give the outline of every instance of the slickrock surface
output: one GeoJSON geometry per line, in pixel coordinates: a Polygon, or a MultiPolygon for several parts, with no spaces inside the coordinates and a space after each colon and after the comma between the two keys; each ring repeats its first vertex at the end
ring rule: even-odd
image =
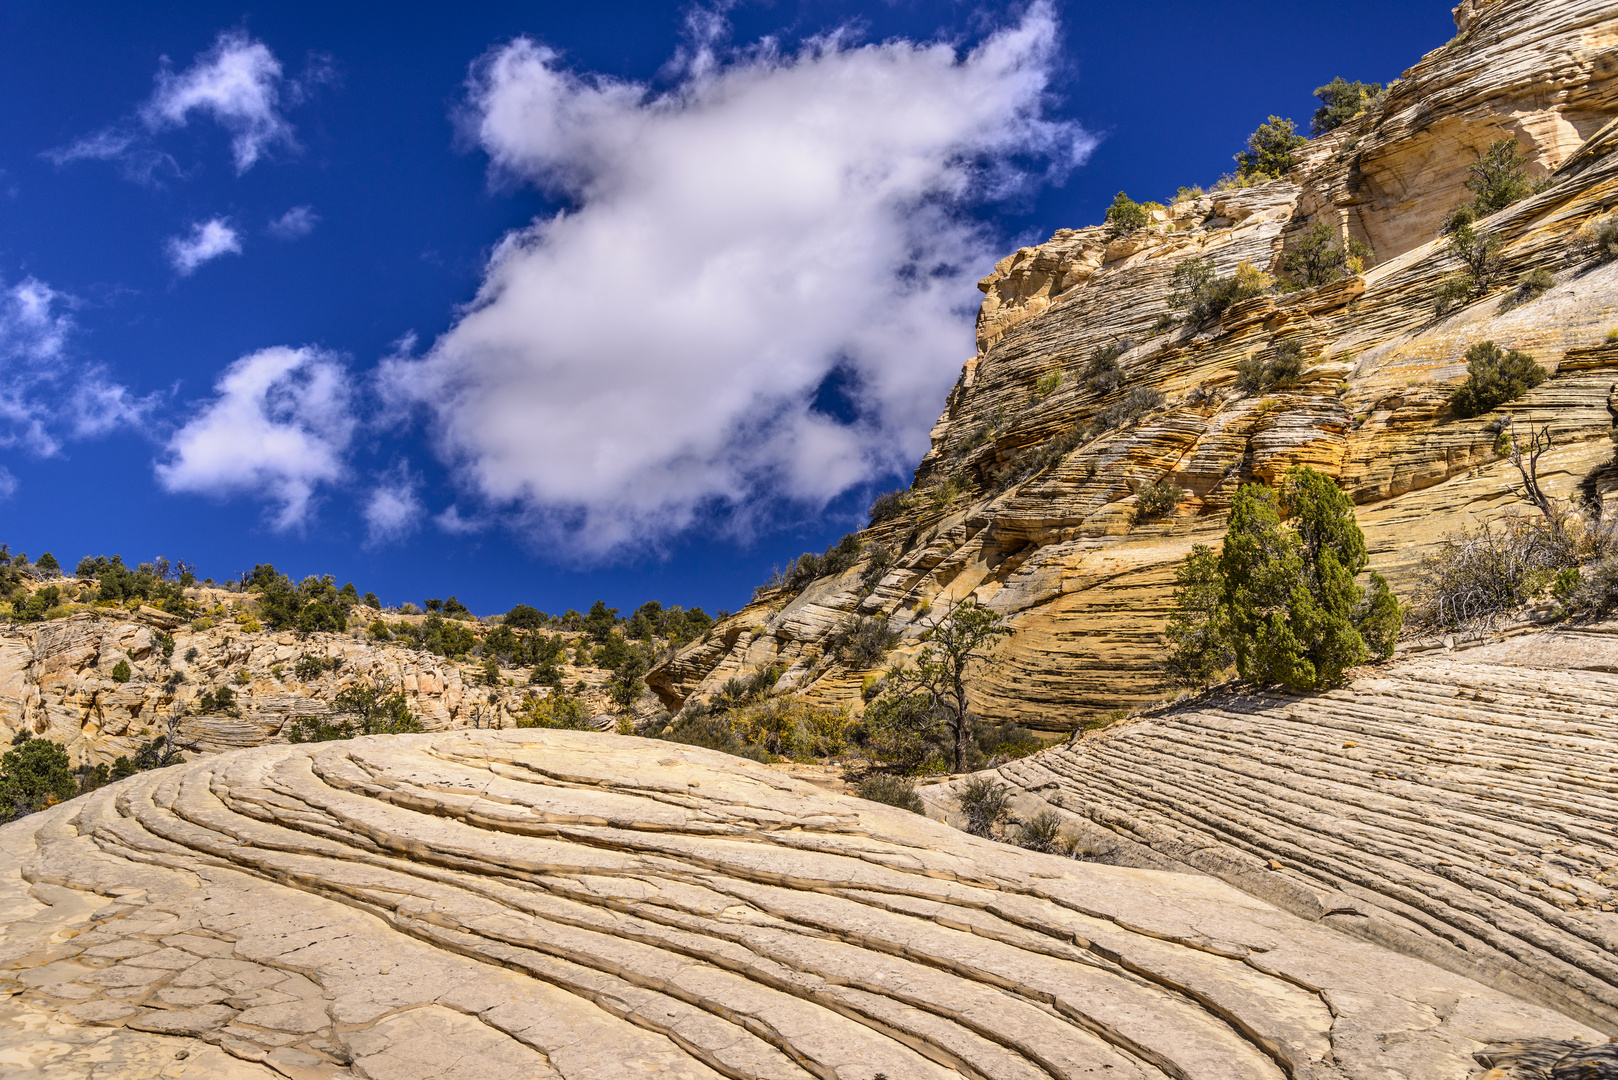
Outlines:
{"type": "Polygon", "coordinates": [[[1270,906],[1212,878],[1080,863],[974,838],[914,814],[822,791],[732,757],[625,737],[527,731],[447,733],[246,749],[135,777],[2,828],[0,985],[12,995],[0,1020],[0,1060],[13,1076],[152,1075],[165,1056],[177,1075],[408,1078],[752,1078],[1044,1080],[1048,1078],[1462,1078],[1478,1070],[1472,1054],[1519,1040],[1601,1041],[1596,1032],[1565,1016],[1270,906]]]}
{"type": "Polygon", "coordinates": [[[1618,207],[1618,9],[1603,0],[1498,0],[1461,5],[1457,40],[1424,56],[1373,110],[1310,143],[1286,178],[1243,190],[1217,192],[1155,211],[1149,229],[1115,241],[1100,227],[1059,230],[1049,242],[1008,255],[984,281],[977,344],[940,416],[905,510],[861,535],[894,551],[894,563],[868,591],[860,565],[793,594],[768,594],[652,673],[648,680],[670,710],[766,663],[786,666],[788,683],[825,702],[857,702],[864,674],[827,649],[827,637],[859,617],[879,617],[904,636],[890,662],[914,653],[926,623],[969,595],[1002,612],[1015,634],[973,703],[985,717],[1055,731],[1162,694],[1159,656],[1174,567],[1196,543],[1219,544],[1231,499],[1242,482],[1273,481],[1295,464],[1332,474],[1355,499],[1375,567],[1405,590],[1418,557],[1447,534],[1510,511],[1516,474],[1497,452],[1498,420],[1549,427],[1557,448],[1542,463],[1550,491],[1564,497],[1579,487],[1611,504],[1618,487],[1611,461],[1618,348],[1603,342],[1618,320],[1618,264],[1580,261],[1571,242],[1580,228],[1618,207]],[[1236,304],[1216,323],[1152,334],[1168,307],[1174,269],[1189,257],[1208,256],[1223,275],[1245,262],[1274,273],[1292,236],[1320,221],[1374,248],[1364,275],[1297,292],[1260,296],[1236,304]],[[1555,184],[1479,223],[1504,239],[1501,290],[1437,319],[1433,302],[1440,281],[1461,265],[1437,231],[1440,219],[1466,198],[1467,170],[1496,138],[1518,137],[1536,176],[1551,175],[1555,184]],[[1494,416],[1456,419],[1447,400],[1465,374],[1467,348],[1485,339],[1529,352],[1553,377],[1494,416]],[[1162,392],[1166,403],[1134,425],[1089,435],[1035,473],[1031,454],[1142,388],[1162,392]],[[1296,386],[1243,396],[1235,387],[1237,363],[1291,343],[1300,346],[1306,365],[1296,386]],[[1127,337],[1136,344],[1120,357],[1124,384],[1107,394],[1088,387],[1084,368],[1092,350],[1127,337]],[[1184,500],[1165,521],[1133,523],[1138,491],[1159,480],[1184,488],[1184,500]],[[1534,266],[1555,272],[1556,286],[1533,302],[1510,303],[1509,285],[1534,266]]]}
{"type": "MultiPolygon", "coordinates": [[[[1264,693],[1216,694],[1084,737],[997,771],[1021,793],[1013,806],[1020,819],[1053,807],[1093,857],[1117,864],[1204,871],[1302,916],[1425,959],[1618,1034],[1618,673],[1618,634],[1559,632],[1528,635],[1463,651],[1405,660],[1366,672],[1341,690],[1301,698],[1264,693]]],[[[921,789],[925,798],[945,808],[961,782],[921,789]]]]}

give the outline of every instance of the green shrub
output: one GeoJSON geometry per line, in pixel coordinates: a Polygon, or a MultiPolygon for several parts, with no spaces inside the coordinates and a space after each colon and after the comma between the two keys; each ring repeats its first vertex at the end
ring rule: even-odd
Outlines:
{"type": "Polygon", "coordinates": [[[925,814],[924,805],[912,780],[887,774],[875,774],[863,779],[858,788],[859,798],[891,805],[918,814],[925,814]]]}
{"type": "Polygon", "coordinates": [[[78,789],[69,758],[62,747],[51,741],[33,737],[25,730],[14,737],[13,748],[0,755],[0,823],[41,810],[74,796],[78,789]]]}
{"type": "Polygon", "coordinates": [[[60,576],[61,570],[60,565],[56,559],[49,551],[39,557],[34,564],[39,571],[52,575],[60,576]]]}
{"type": "Polygon", "coordinates": [[[770,761],[770,755],[762,747],[750,745],[739,736],[726,715],[714,713],[704,702],[690,702],[659,737],[667,741],[710,749],[760,762],[770,761]]]}
{"type": "Polygon", "coordinates": [[[1307,139],[1296,134],[1296,124],[1291,120],[1272,115],[1248,137],[1246,150],[1234,156],[1240,173],[1250,176],[1276,179],[1284,175],[1296,163],[1292,152],[1307,143],[1307,139]]]}
{"type": "Polygon", "coordinates": [[[1376,97],[1383,90],[1381,84],[1346,81],[1339,76],[1334,78],[1331,83],[1315,89],[1314,94],[1322,103],[1311,121],[1311,134],[1318,136],[1336,129],[1367,110],[1376,97]]]}
{"type": "Polygon", "coordinates": [[[1444,276],[1435,294],[1434,310],[1436,314],[1441,316],[1471,300],[1479,291],[1473,278],[1464,272],[1459,272],[1444,276]]]}
{"type": "Polygon", "coordinates": [[[1282,257],[1281,268],[1297,286],[1305,288],[1323,285],[1362,271],[1371,249],[1354,238],[1342,239],[1328,222],[1318,222],[1298,235],[1282,257]]]}
{"type": "Polygon", "coordinates": [[[851,619],[826,639],[825,646],[828,652],[840,656],[850,668],[865,669],[876,665],[898,641],[900,634],[891,628],[887,619],[878,615],[851,619]]]}
{"type": "Polygon", "coordinates": [[[1062,818],[1053,810],[1045,810],[1038,813],[1020,826],[1016,839],[1019,846],[1038,852],[1064,854],[1072,850],[1072,845],[1061,832],[1062,818]]]}
{"type": "Polygon", "coordinates": [[[1167,301],[1172,309],[1186,310],[1188,321],[1195,325],[1201,325],[1220,316],[1234,303],[1268,292],[1274,283],[1268,275],[1247,263],[1240,264],[1234,274],[1223,276],[1217,274],[1212,257],[1188,258],[1175,268],[1172,281],[1173,289],[1167,301]]]}
{"type": "Polygon", "coordinates": [[[120,659],[113,667],[110,673],[111,677],[115,682],[122,683],[126,683],[132,678],[132,670],[126,659],[120,659]]]}
{"type": "Polygon", "coordinates": [[[517,719],[516,727],[574,730],[591,730],[588,711],[582,700],[561,690],[554,690],[548,696],[528,698],[523,715],[517,719]]]}
{"type": "Polygon", "coordinates": [[[989,776],[974,776],[965,781],[959,790],[957,797],[960,808],[966,819],[966,831],[977,836],[990,837],[995,827],[1007,816],[1012,792],[1009,787],[989,776]]]}
{"type": "Polygon", "coordinates": [[[1504,402],[1516,399],[1546,380],[1548,374],[1528,353],[1515,349],[1507,352],[1490,340],[1473,345],[1467,352],[1468,372],[1466,380],[1452,393],[1450,400],[1452,409],[1460,418],[1472,418],[1492,410],[1504,402]]]}
{"type": "Polygon", "coordinates": [[[1301,375],[1304,367],[1302,344],[1296,341],[1287,341],[1279,344],[1267,354],[1257,354],[1241,359],[1236,366],[1236,389],[1245,396],[1262,393],[1274,388],[1283,388],[1293,385],[1301,375]]]}
{"type": "Polygon", "coordinates": [[[908,506],[908,491],[904,489],[896,489],[880,494],[872,503],[868,512],[868,527],[873,526],[897,516],[908,506]]]}
{"type": "Polygon", "coordinates": [[[1198,544],[1175,571],[1176,589],[1166,631],[1170,646],[1165,665],[1172,679],[1180,685],[1200,687],[1216,682],[1235,661],[1231,646],[1228,613],[1224,603],[1224,584],[1220,574],[1218,556],[1210,547],[1198,544]]]}
{"type": "Polygon", "coordinates": [[[1337,684],[1345,670],[1370,656],[1391,657],[1402,616],[1399,604],[1379,574],[1373,574],[1369,591],[1354,582],[1367,560],[1363,535],[1354,518],[1352,502],[1330,478],[1307,468],[1295,468],[1287,474],[1281,493],[1260,484],[1243,485],[1234,500],[1224,546],[1213,567],[1206,548],[1194,549],[1177,578],[1181,584],[1168,633],[1175,647],[1169,659],[1170,670],[1209,678],[1222,668],[1221,653],[1227,644],[1242,677],[1257,684],[1279,683],[1298,691],[1337,684]],[[1280,512],[1284,505],[1289,521],[1283,526],[1280,512]],[[1217,578],[1219,598],[1210,596],[1217,578]]]}
{"type": "Polygon", "coordinates": [[[1138,494],[1134,512],[1134,521],[1139,524],[1164,517],[1177,507],[1186,494],[1186,490],[1165,480],[1160,480],[1144,486],[1138,494]]]}
{"type": "Polygon", "coordinates": [[[1527,159],[1515,138],[1504,138],[1491,142],[1489,149],[1476,164],[1470,167],[1465,186],[1474,193],[1473,208],[1479,217],[1494,213],[1535,192],[1538,186],[1527,175],[1527,159]]]}
{"type": "Polygon", "coordinates": [[[1034,392],[1036,399],[1041,400],[1047,397],[1061,386],[1064,380],[1064,372],[1058,368],[1043,375],[1036,381],[1034,392]]]}
{"type": "Polygon", "coordinates": [[[1115,239],[1145,228],[1149,222],[1149,212],[1146,208],[1130,199],[1124,192],[1120,191],[1107,211],[1105,217],[1109,235],[1115,239]]]}
{"type": "Polygon", "coordinates": [[[1134,387],[1124,398],[1098,412],[1088,425],[1086,433],[1088,437],[1134,424],[1149,413],[1164,406],[1166,399],[1161,391],[1147,387],[1134,387]]]}
{"type": "Polygon", "coordinates": [[[342,665],[342,659],[305,653],[300,656],[294,666],[294,675],[298,680],[307,682],[318,678],[328,671],[337,671],[342,665]]]}
{"type": "Polygon", "coordinates": [[[355,684],[342,690],[333,700],[331,708],[334,720],[315,717],[297,718],[288,729],[289,741],[295,743],[327,741],[370,735],[415,733],[423,730],[421,723],[410,711],[404,695],[386,678],[374,684],[355,684]]]}
{"type": "Polygon", "coordinates": [[[1191,201],[1202,197],[1205,193],[1203,187],[1196,185],[1179,187],[1172,201],[1176,203],[1191,201]]]}
{"type": "Polygon", "coordinates": [[[1111,342],[1099,345],[1091,352],[1085,363],[1083,371],[1086,387],[1095,394],[1104,395],[1117,389],[1123,383],[1123,374],[1119,358],[1134,345],[1129,338],[1118,338],[1111,342]]]}
{"type": "Polygon", "coordinates": [[[1586,223],[1575,235],[1570,245],[1570,252],[1576,259],[1592,259],[1603,263],[1618,257],[1618,214],[1611,214],[1586,223]]]}
{"type": "Polygon", "coordinates": [[[1543,267],[1535,267],[1519,276],[1517,287],[1512,299],[1515,304],[1527,303],[1538,298],[1555,286],[1556,280],[1553,272],[1543,267]]]}

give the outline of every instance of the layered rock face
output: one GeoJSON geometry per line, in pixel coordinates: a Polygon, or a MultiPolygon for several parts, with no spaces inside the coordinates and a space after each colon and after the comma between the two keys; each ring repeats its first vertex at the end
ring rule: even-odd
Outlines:
{"type": "Polygon", "coordinates": [[[88,613],[22,627],[0,628],[0,732],[9,746],[11,734],[23,731],[59,742],[77,762],[100,764],[128,754],[166,729],[167,718],[179,713],[178,741],[206,752],[256,745],[277,737],[297,717],[328,716],[332,699],[348,684],[386,680],[400,689],[427,730],[452,727],[512,727],[522,711],[526,672],[504,673],[517,686],[481,686],[470,667],[430,653],[375,644],[361,634],[248,632],[227,623],[199,631],[162,612],[149,609],[135,615],[88,613]],[[237,715],[197,709],[198,699],[221,685],[233,691],[237,715]],[[304,656],[337,665],[313,676],[300,676],[295,669],[304,656]],[[163,658],[157,635],[167,632],[175,638],[172,656],[163,658]],[[131,679],[120,683],[111,676],[119,661],[131,665],[131,679]]]}
{"type": "Polygon", "coordinates": [[[1514,507],[1515,471],[1499,456],[1498,426],[1548,426],[1557,446],[1541,465],[1551,493],[1609,495],[1618,348],[1602,344],[1618,318],[1618,265],[1578,262],[1570,243],[1580,228],[1618,205],[1618,12],[1596,0],[1502,0],[1460,8],[1461,35],[1419,61],[1373,110],[1304,148],[1287,178],[1244,190],[1222,191],[1155,211],[1149,229],[1115,240],[1100,228],[1059,231],[1051,242],[1010,255],[982,283],[979,347],[950,396],[904,510],[861,536],[894,552],[894,564],[867,588],[864,564],[790,594],[767,595],[659,669],[648,680],[670,709],[753,667],[783,664],[788,683],[823,701],[856,701],[863,676],[825,648],[828,635],[857,618],[881,618],[902,635],[896,659],[914,651],[926,623],[968,596],[1003,612],[1015,634],[974,694],[985,717],[1055,731],[1162,694],[1159,656],[1174,567],[1196,543],[1218,544],[1235,489],[1303,464],[1334,476],[1356,501],[1375,567],[1408,590],[1414,563],[1446,533],[1495,518],[1514,507]],[[1500,291],[1438,319],[1433,302],[1441,279],[1461,266],[1436,223],[1466,197],[1467,170],[1495,139],[1514,135],[1553,185],[1480,223],[1503,238],[1504,282],[1535,266],[1556,271],[1556,287],[1528,303],[1500,291]],[[1225,275],[1244,263],[1274,271],[1292,237],[1319,220],[1372,246],[1374,263],[1364,274],[1302,291],[1259,296],[1234,304],[1217,323],[1153,333],[1168,308],[1175,266],[1205,256],[1225,275]],[[1456,419],[1447,399],[1465,373],[1465,350],[1484,339],[1529,352],[1554,376],[1492,417],[1456,419]],[[1301,349],[1305,367],[1295,385],[1256,394],[1237,389],[1236,365],[1288,345],[1301,349]],[[1092,389],[1084,375],[1092,351],[1121,340],[1134,343],[1120,358],[1124,382],[1115,390],[1092,389]],[[1098,431],[1096,418],[1141,389],[1164,394],[1164,404],[1129,425],[1098,431]],[[1135,523],[1139,491],[1162,480],[1187,492],[1166,520],[1135,523]],[[1050,447],[1077,426],[1089,432],[1065,453],[1050,447]]]}
{"type": "MultiPolygon", "coordinates": [[[[1218,694],[1095,733],[998,770],[1018,794],[1013,809],[1023,819],[1053,809],[1094,858],[1119,865],[1202,871],[1321,924],[1396,948],[1618,1034],[1618,764],[1618,627],[1604,631],[1529,634],[1444,655],[1413,657],[1368,672],[1342,689],[1301,698],[1261,692],[1218,694]]],[[[930,803],[953,814],[960,780],[922,790],[930,803]]]]}
{"type": "Polygon", "coordinates": [[[138,776],[1,828],[0,1063],[22,1077],[187,1076],[481,1080],[672,1078],[1077,1080],[1081,1078],[1459,1080],[1504,1054],[1590,1053],[1601,1036],[1572,1018],[1267,904],[1210,877],[1075,862],[977,839],[911,813],[818,790],[735,758],[632,738],[559,732],[459,732],[241,750],[138,776]]]}

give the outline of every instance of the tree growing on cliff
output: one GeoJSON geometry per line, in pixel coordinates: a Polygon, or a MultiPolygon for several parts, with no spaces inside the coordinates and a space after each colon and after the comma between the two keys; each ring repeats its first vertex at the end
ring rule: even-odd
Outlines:
{"type": "Polygon", "coordinates": [[[1316,223],[1293,240],[1281,259],[1281,270],[1297,287],[1308,288],[1326,284],[1362,271],[1371,253],[1366,245],[1351,237],[1344,238],[1326,221],[1316,223]]]}
{"type": "Polygon", "coordinates": [[[1296,125],[1294,121],[1273,115],[1248,137],[1246,150],[1235,156],[1239,172],[1247,178],[1278,179],[1291,169],[1295,161],[1293,151],[1307,143],[1307,139],[1296,134],[1296,125]]]}
{"type": "Polygon", "coordinates": [[[1119,191],[1105,216],[1109,236],[1115,239],[1137,231],[1146,227],[1149,221],[1149,214],[1147,208],[1134,202],[1126,193],[1119,191]]]}
{"type": "Polygon", "coordinates": [[[914,723],[938,723],[947,728],[951,739],[955,771],[965,771],[970,750],[972,717],[968,701],[968,685],[972,671],[986,662],[991,649],[1011,632],[1002,625],[1002,616],[970,598],[958,605],[929,629],[927,643],[911,666],[890,671],[882,698],[871,707],[879,715],[889,712],[900,714],[914,723]]]}
{"type": "Polygon", "coordinates": [[[1194,551],[1182,569],[1177,609],[1171,618],[1169,667],[1191,682],[1213,678],[1221,650],[1228,648],[1242,677],[1260,685],[1279,683],[1299,692],[1337,684],[1346,669],[1372,656],[1390,657],[1402,619],[1401,607],[1381,575],[1372,573],[1368,590],[1354,581],[1368,561],[1363,535],[1353,516],[1353,503],[1331,478],[1302,466],[1289,471],[1279,491],[1261,484],[1243,485],[1233,503],[1228,531],[1216,564],[1210,564],[1208,551],[1194,551]],[[1219,598],[1211,599],[1215,581],[1219,598]]]}
{"type": "Polygon", "coordinates": [[[1349,82],[1339,76],[1334,78],[1330,84],[1314,89],[1314,95],[1323,103],[1311,120],[1311,135],[1319,136],[1336,129],[1366,111],[1384,88],[1378,83],[1349,82]]]}

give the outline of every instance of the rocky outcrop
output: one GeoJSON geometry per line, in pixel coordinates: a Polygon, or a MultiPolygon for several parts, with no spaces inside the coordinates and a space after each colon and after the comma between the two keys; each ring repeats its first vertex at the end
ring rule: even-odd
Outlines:
{"type": "Polygon", "coordinates": [[[779,663],[807,695],[828,702],[857,701],[864,674],[827,650],[828,635],[857,618],[880,617],[902,636],[893,661],[914,653],[927,622],[970,595],[1003,613],[1015,634],[975,690],[974,706],[986,717],[1056,732],[1163,695],[1159,661],[1173,569],[1195,543],[1218,544],[1237,486],[1305,464],[1335,477],[1356,501],[1375,567],[1403,590],[1420,555],[1447,534],[1511,510],[1515,473],[1499,454],[1499,424],[1548,425],[1557,447],[1543,462],[1552,493],[1613,496],[1612,443],[1618,352],[1601,344],[1618,321],[1618,263],[1580,263],[1571,243],[1578,229],[1618,206],[1618,14],[1598,0],[1500,0],[1462,5],[1458,38],[1420,60],[1372,111],[1308,145],[1287,178],[1244,190],[1220,191],[1155,212],[1149,230],[1113,240],[1099,227],[1061,231],[1048,243],[1016,252],[984,279],[978,355],[967,363],[938,423],[904,510],[862,535],[895,557],[873,589],[862,585],[863,564],[793,594],[766,594],[724,626],[726,646],[691,647],[649,679],[669,709],[747,669],[779,663]],[[1556,287],[1527,303],[1504,290],[1437,318],[1433,302],[1440,281],[1460,265],[1435,224],[1465,197],[1466,170],[1495,138],[1517,135],[1551,186],[1481,222],[1503,238],[1504,283],[1533,266],[1555,270],[1556,287]],[[1233,305],[1217,323],[1154,332],[1168,308],[1174,268],[1192,256],[1211,258],[1219,271],[1277,268],[1288,238],[1320,219],[1374,247],[1374,264],[1361,275],[1303,291],[1257,296],[1233,305]],[[1485,339],[1529,351],[1554,377],[1492,416],[1458,420],[1447,407],[1470,346],[1485,339]],[[1295,384],[1254,394],[1236,388],[1236,365],[1295,344],[1306,362],[1295,384]],[[1184,489],[1184,499],[1165,520],[1136,523],[1139,490],[1161,480],[1184,489]],[[1121,387],[1110,391],[1087,384],[1085,361],[1098,346],[1123,342],[1121,387]],[[1163,405],[1125,426],[1100,430],[1096,417],[1139,389],[1162,393],[1163,405]]]}
{"type": "Polygon", "coordinates": [[[905,811],[824,792],[736,758],[632,738],[560,732],[459,732],[241,750],[138,776],[0,828],[0,1058],[12,1076],[191,1076],[478,1080],[667,1078],[765,1080],[1174,1078],[1178,1080],[1462,1080],[1483,1056],[1574,1042],[1588,1054],[1600,1035],[1567,1016],[1267,904],[1210,877],[1082,863],[980,840],[905,811]]]}
{"type": "MultiPolygon", "coordinates": [[[[371,641],[363,631],[300,634],[249,629],[228,622],[200,629],[152,608],[136,613],[94,611],[25,626],[0,627],[0,736],[23,731],[61,743],[77,763],[104,764],[167,731],[168,718],[179,716],[178,741],[207,752],[257,745],[284,736],[283,728],[297,717],[328,717],[333,699],[348,685],[386,681],[399,689],[426,729],[514,727],[532,690],[526,685],[527,671],[503,670],[500,686],[487,685],[475,662],[458,663],[434,654],[371,641]],[[234,711],[200,707],[199,700],[219,687],[232,690],[234,711]],[[327,669],[313,674],[297,672],[300,659],[325,660],[327,669]],[[161,632],[173,635],[173,651],[165,658],[157,640],[161,632]],[[131,678],[119,683],[112,673],[120,661],[130,665],[131,678]]],[[[604,673],[566,668],[568,684],[587,679],[597,687],[589,702],[605,711],[604,673]]]]}
{"type": "MultiPolygon", "coordinates": [[[[1618,628],[1528,634],[1368,669],[1342,689],[1301,698],[1259,691],[1218,693],[1083,737],[999,769],[997,775],[1016,789],[1015,812],[1021,820],[1052,809],[1093,858],[1116,864],[1207,873],[1308,919],[1415,956],[1618,1034],[1618,760],[1618,628]]],[[[934,807],[952,817],[960,780],[922,790],[934,807]]]]}

